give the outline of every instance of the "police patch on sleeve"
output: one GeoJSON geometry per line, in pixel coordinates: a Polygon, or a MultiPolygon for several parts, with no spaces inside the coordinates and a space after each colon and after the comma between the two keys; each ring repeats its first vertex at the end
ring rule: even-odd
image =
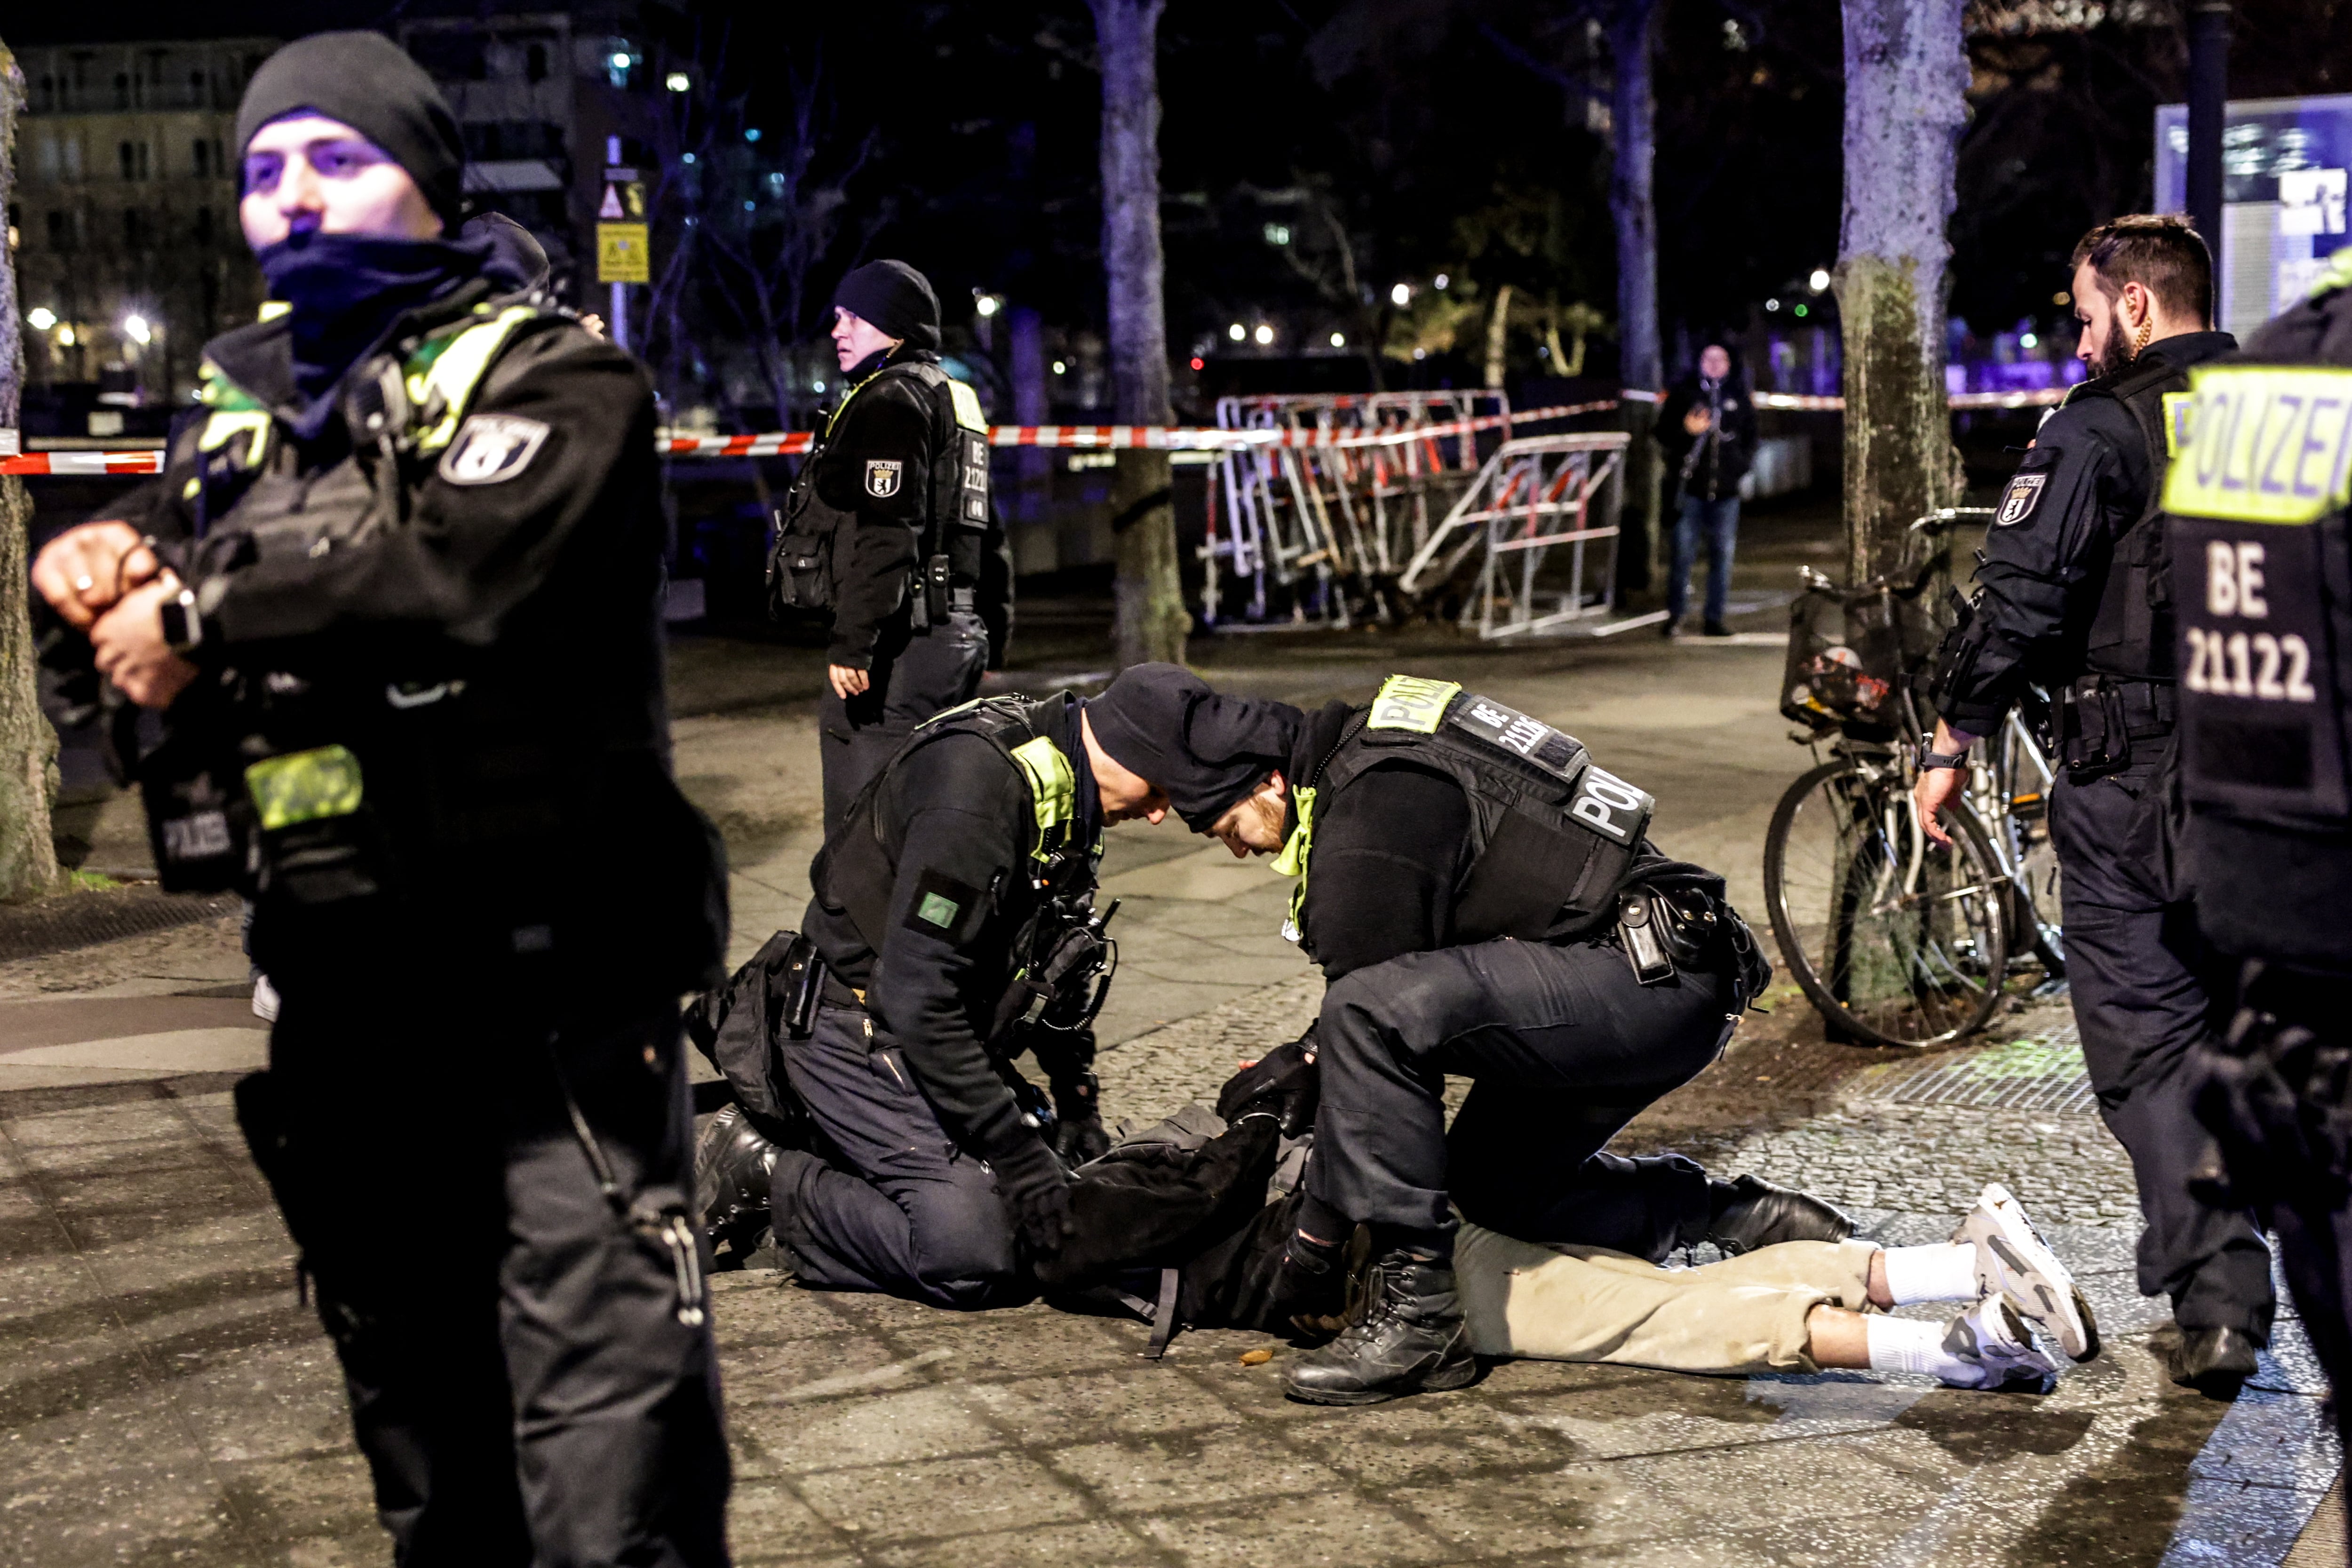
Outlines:
{"type": "Polygon", "coordinates": [[[438,466],[439,476],[448,483],[471,486],[496,483],[510,479],[526,469],[550,434],[550,426],[540,421],[517,416],[487,413],[471,415],[460,427],[438,466]]]}
{"type": "Polygon", "coordinates": [[[897,494],[900,488],[904,462],[897,459],[869,459],[865,466],[865,487],[866,493],[877,499],[887,499],[897,494]]]}
{"type": "Polygon", "coordinates": [[[2018,526],[2030,521],[2045,495],[2051,476],[2062,454],[2059,448],[2037,445],[2027,456],[2003,492],[1993,520],[1995,526],[2018,526]]]}
{"type": "Polygon", "coordinates": [[[958,946],[968,941],[977,932],[986,910],[985,895],[978,889],[935,869],[922,871],[916,883],[914,901],[903,923],[907,929],[958,946]]]}

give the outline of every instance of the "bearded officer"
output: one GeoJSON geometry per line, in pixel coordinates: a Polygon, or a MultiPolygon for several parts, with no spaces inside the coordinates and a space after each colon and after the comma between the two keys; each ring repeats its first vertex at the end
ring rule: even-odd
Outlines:
{"type": "Polygon", "coordinates": [[[771,570],[779,607],[798,605],[791,561],[799,550],[822,562],[824,598],[834,616],[819,721],[826,828],[837,826],[856,795],[923,720],[972,699],[984,668],[1002,664],[1011,623],[1010,566],[990,493],[988,428],[975,393],[940,368],[940,305],[927,278],[905,262],[881,259],[851,270],[835,291],[833,339],[845,389],[790,497],[771,570]]]}
{"type": "Polygon", "coordinates": [[[462,153],[457,125],[432,81],[382,35],[331,32],[287,46],[254,74],[239,113],[243,224],[275,301],[261,321],[206,345],[201,405],[173,431],[161,480],[43,550],[35,584],[74,636],[58,638],[135,701],[164,710],[165,741],[138,766],[165,885],[241,891],[254,903],[253,952],[282,995],[268,1069],[238,1086],[238,1118],[281,1206],[341,1360],[382,1518],[402,1563],[724,1563],[729,1461],[685,1168],[690,1121],[675,998],[714,976],[724,944],[723,868],[716,838],[670,781],[657,601],[662,562],[652,392],[644,372],[492,264],[488,242],[456,239],[462,153]]]}
{"type": "Polygon", "coordinates": [[[2178,872],[2166,800],[2177,713],[2172,612],[2178,599],[2163,544],[2158,490],[2194,368],[2234,349],[2233,338],[2210,330],[2211,259],[2203,240],[2180,217],[2136,216],[2094,228],[2076,247],[2072,296],[2084,328],[2079,353],[2093,373],[2046,421],[2001,498],[1986,545],[1972,611],[1944,642],[1935,679],[1939,722],[1922,763],[1916,799],[1934,837],[1947,841],[1935,813],[1966,786],[1966,754],[1976,738],[1995,733],[2029,681],[2057,694],[2056,754],[2064,770],[2048,805],[2052,837],[2061,862],[2066,967],[2086,1063],[2106,1123],[2132,1158],[2146,1224],[2137,1252],[2139,1289],[2169,1296],[2181,1336],[2170,1367],[2175,1381],[2219,1398],[2233,1398],[2268,1339],[2273,1310],[2269,1253],[2249,1215],[2192,1194],[2188,1174],[2203,1141],[2192,1110],[2192,1053],[2212,1037],[2212,955],[2198,939],[2189,888],[2178,872]]]}
{"type": "MultiPolygon", "coordinates": [[[[1128,669],[1087,710],[1104,751],[1160,790],[1187,824],[1243,855],[1281,852],[1275,868],[1300,879],[1287,930],[1331,981],[1313,1034],[1322,1094],[1303,1204],[1277,1289],[1304,1314],[1338,1311],[1341,1254],[1357,1224],[1370,1226],[1375,1279],[1367,1312],[1287,1375],[1291,1398],[1351,1405],[1464,1385],[1474,1374],[1451,1264],[1457,1216],[1531,1241],[1595,1245],[1661,1260],[1675,1247],[1710,1239],[1732,1251],[1791,1239],[1843,1239],[1852,1224],[1828,1206],[1753,1179],[1722,1183],[1680,1155],[1630,1159],[1601,1152],[1634,1114],[1710,1064],[1769,973],[1712,872],[1664,857],[1647,842],[1651,796],[1601,769],[1571,736],[1445,681],[1392,677],[1369,707],[1333,702],[1318,712],[1217,693],[1179,667],[1151,664],[1128,669]],[[1448,1136],[1443,1094],[1448,1073],[1476,1080],[1448,1136]]],[[[1269,1055],[1264,1070],[1283,1072],[1304,1044],[1269,1055]]]]}
{"type": "Polygon", "coordinates": [[[2352,786],[2344,743],[2352,731],[2352,549],[2347,546],[2352,477],[2352,249],[2339,251],[2308,299],[2262,327],[2239,356],[2195,373],[2186,441],[2164,488],[2180,616],[2181,784],[2189,809],[2183,847],[2202,931],[2221,951],[2242,962],[2231,1027],[2203,1052],[2211,1080],[2200,1107],[2222,1141],[2232,1196],[2256,1205],[2280,1236],[2287,1280],[2333,1386],[2340,1431],[2352,1383],[2352,1037],[2342,1001],[2352,974],[2352,926],[2344,910],[2352,879],[2352,786]]]}

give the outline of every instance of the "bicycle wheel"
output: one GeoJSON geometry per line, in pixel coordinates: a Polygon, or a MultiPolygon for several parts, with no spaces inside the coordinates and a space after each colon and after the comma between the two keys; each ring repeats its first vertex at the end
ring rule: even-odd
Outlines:
{"type": "Polygon", "coordinates": [[[2009,955],[2011,890],[1977,817],[1957,802],[1945,815],[1954,843],[1942,847],[1912,829],[1912,813],[1893,778],[1870,780],[1848,759],[1820,765],[1793,783],[1776,808],[1766,842],[1765,888],[1769,921],[1787,963],[1809,998],[1835,1026],[1867,1042],[1909,1047],[1949,1041],[1982,1026],[1999,1004],[2009,955]]]}
{"type": "Polygon", "coordinates": [[[2047,769],[2034,766],[2039,754],[2031,757],[2013,725],[2005,727],[2001,742],[2004,756],[1996,776],[2010,781],[2006,829],[2016,886],[2015,906],[2011,918],[2012,946],[2030,947],[2052,979],[2063,977],[2064,966],[2060,889],[2061,869],[2050,831],[2048,814],[2051,782],[2047,769]]]}

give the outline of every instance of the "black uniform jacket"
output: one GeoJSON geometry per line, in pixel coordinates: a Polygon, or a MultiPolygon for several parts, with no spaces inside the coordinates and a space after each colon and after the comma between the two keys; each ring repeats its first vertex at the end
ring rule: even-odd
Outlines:
{"type": "Polygon", "coordinates": [[[919,560],[923,529],[930,518],[937,419],[930,393],[911,377],[877,374],[885,365],[909,362],[937,363],[938,356],[926,351],[900,349],[856,381],[828,427],[822,450],[813,458],[816,496],[827,507],[852,519],[835,544],[836,599],[828,664],[867,669],[886,626],[907,619],[907,583],[919,560]]]}
{"type": "MultiPolygon", "coordinates": [[[[1458,895],[1471,868],[1471,808],[1457,781],[1442,773],[1402,760],[1381,762],[1325,804],[1318,800],[1302,923],[1313,935],[1316,954],[1328,981],[1406,953],[1433,951],[1456,944],[1454,916],[1458,895]]],[[[1302,782],[1338,742],[1354,709],[1337,701],[1307,718],[1286,779],[1302,782]]],[[[1644,842],[1626,882],[1699,886],[1719,896],[1722,881],[1704,868],[1668,859],[1644,842]]]]}
{"type": "MultiPolygon", "coordinates": [[[[949,733],[913,749],[880,775],[872,821],[878,837],[898,845],[898,868],[877,954],[841,905],[829,901],[822,869],[802,927],[839,982],[862,991],[879,1036],[901,1048],[909,1069],[952,1137],[996,1163],[1045,1148],[1024,1122],[987,1049],[994,1012],[1010,982],[1013,945],[1034,903],[1026,893],[1036,829],[1028,791],[1019,772],[987,738],[970,733],[949,733]]],[[[1091,843],[1099,830],[1082,746],[1072,738],[1056,742],[1076,763],[1076,795],[1087,818],[1076,826],[1079,842],[1091,843]]],[[[1074,738],[1076,709],[1067,712],[1074,738]]]]}
{"type": "MultiPolygon", "coordinates": [[[[1978,736],[1993,733],[2029,681],[2054,689],[2085,673],[2085,647],[2116,542],[2144,513],[2160,473],[2131,414],[2112,396],[2084,396],[2080,387],[2042,426],[2018,472],[2046,475],[2022,518],[1990,527],[1976,581],[1980,590],[1972,621],[1945,653],[1952,680],[1945,694],[1941,715],[1954,727],[1978,736]]],[[[2197,332],[2159,341],[2142,352],[2135,369],[2155,356],[2184,369],[2235,349],[2235,341],[2226,332],[2197,332]]]]}
{"type": "MultiPolygon", "coordinates": [[[[404,458],[396,488],[404,518],[383,520],[384,495],[330,479],[353,449],[340,413],[307,441],[291,434],[298,415],[285,317],[231,331],[205,350],[230,381],[276,416],[265,471],[208,519],[194,498],[200,409],[173,432],[163,476],[104,511],[155,537],[197,595],[204,636],[193,657],[205,673],[165,716],[167,731],[205,731],[225,721],[205,700],[225,671],[294,670],[365,700],[321,715],[320,740],[378,741],[367,763],[366,796],[394,842],[403,906],[429,914],[398,922],[406,935],[427,942],[547,916],[576,938],[567,956],[602,983],[674,993],[709,983],[724,946],[723,851],[670,779],[659,607],[662,536],[651,385],[638,362],[551,311],[521,321],[490,366],[446,450],[404,458]],[[279,511],[333,507],[379,515],[371,530],[316,550],[281,549],[248,526],[265,495],[279,511]],[[421,734],[431,746],[385,742],[386,687],[462,681],[421,734]],[[468,448],[467,427],[485,418],[509,444],[505,464],[450,468],[468,448]]],[[[478,279],[394,327],[391,341],[501,300],[478,279]]],[[[86,668],[87,644],[51,637],[56,660],[86,668]]],[[[281,938],[306,922],[299,914],[278,921],[281,938]]],[[[387,473],[371,447],[365,471],[387,473]]]]}

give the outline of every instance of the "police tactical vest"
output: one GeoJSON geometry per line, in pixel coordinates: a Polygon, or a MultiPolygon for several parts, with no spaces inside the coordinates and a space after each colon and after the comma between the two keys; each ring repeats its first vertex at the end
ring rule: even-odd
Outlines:
{"type": "Polygon", "coordinates": [[[2088,633],[2084,659],[2090,672],[2123,678],[2168,681],[2173,679],[2173,593],[2162,513],[2160,477],[2177,440],[2177,421],[2184,410],[2190,373],[2160,362],[2143,367],[2129,368],[2109,380],[2086,384],[2074,395],[2111,396],[2133,417],[2149,453],[2150,490],[2138,515],[2116,542],[2098,605],[2088,633]]]}
{"type": "Polygon", "coordinates": [[[912,738],[855,797],[812,868],[812,881],[824,900],[846,913],[873,953],[881,954],[901,846],[889,841],[877,805],[885,783],[920,747],[953,734],[974,734],[989,742],[1020,777],[1029,803],[1033,836],[1026,845],[1025,873],[1013,888],[998,890],[1000,914],[1013,912],[1045,897],[1076,891],[1092,884],[1099,846],[1076,842],[1079,816],[1075,770],[1056,738],[1064,726],[1065,700],[1007,696],[982,699],[946,710],[918,727],[912,738]]]}
{"type": "MultiPolygon", "coordinates": [[[[855,399],[887,375],[912,380],[923,387],[933,412],[932,457],[928,475],[929,507],[919,545],[919,563],[944,555],[952,584],[966,587],[980,581],[984,535],[991,522],[988,426],[976,393],[933,363],[912,361],[885,364],[851,388],[827,419],[824,443],[829,443],[855,399]]],[[[816,491],[816,474],[830,454],[822,443],[799,474],[779,524],[779,539],[770,559],[770,586],[779,607],[808,610],[832,608],[838,596],[832,580],[840,530],[853,519],[825,503],[816,491]]],[[[859,478],[861,489],[883,500],[912,479],[894,464],[879,458],[859,478]]]]}
{"type": "Polygon", "coordinates": [[[1315,822],[1354,781],[1382,762],[1404,759],[1453,778],[1471,806],[1470,863],[1454,892],[1454,926],[1464,944],[1505,936],[1531,941],[1566,941],[1616,917],[1618,898],[1654,811],[1654,797],[1593,764],[1581,742],[1550,726],[1452,683],[1397,676],[1389,678],[1372,703],[1349,721],[1339,742],[1295,791],[1298,826],[1275,869],[1299,878],[1286,932],[1313,956],[1313,932],[1303,925],[1315,822]]]}
{"type": "Polygon", "coordinates": [[[2337,967],[2352,965],[2352,919],[2344,903],[2352,884],[2352,773],[2345,750],[2352,721],[2352,275],[2319,301],[2318,349],[2338,363],[2217,363],[2192,371],[2187,438],[2162,490],[2181,588],[2179,642],[2182,789],[2197,813],[2244,829],[2227,832],[2228,874],[2199,890],[2200,920],[2234,952],[2326,956],[2337,967]]]}

